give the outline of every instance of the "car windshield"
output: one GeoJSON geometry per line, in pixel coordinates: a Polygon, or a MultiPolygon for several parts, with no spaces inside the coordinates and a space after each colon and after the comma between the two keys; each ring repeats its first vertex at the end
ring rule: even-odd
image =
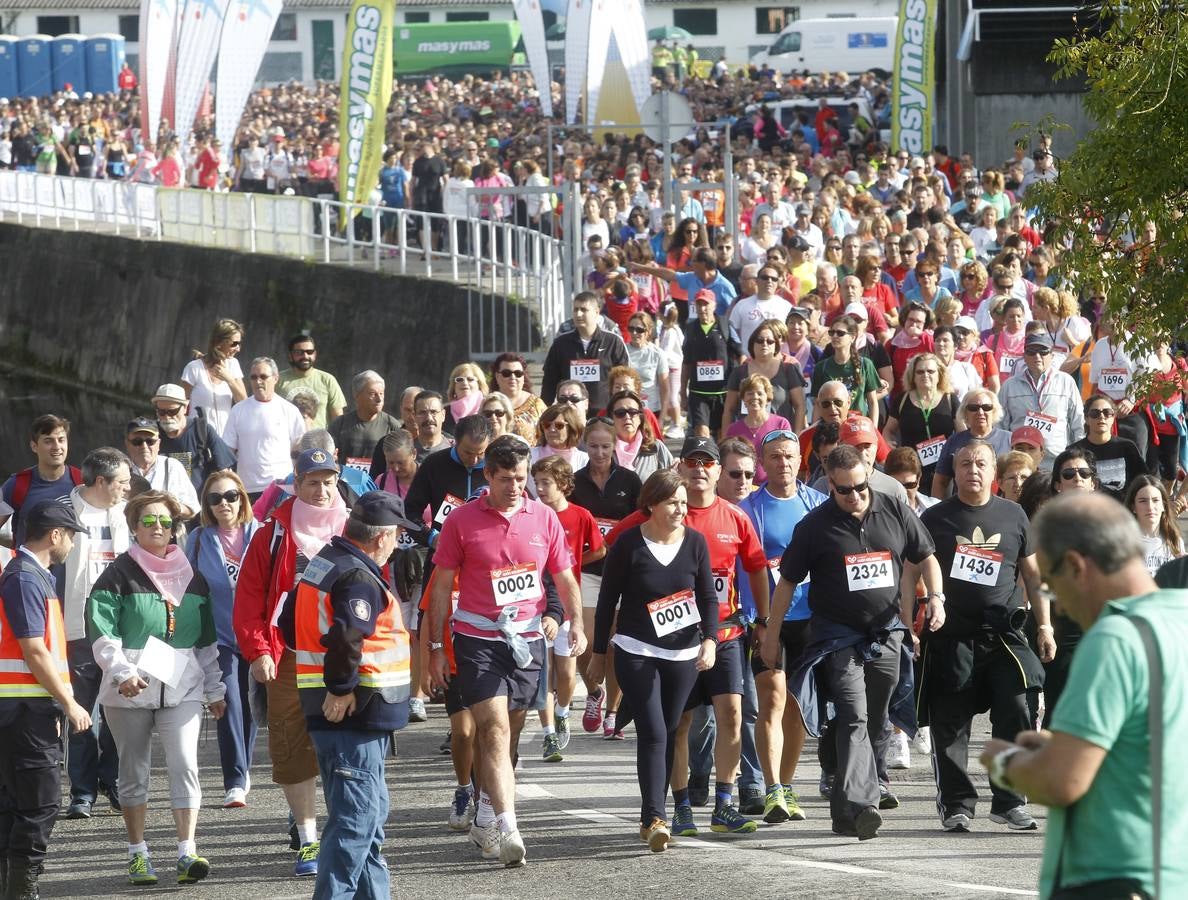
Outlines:
{"type": "Polygon", "coordinates": [[[800,50],[801,42],[801,32],[786,32],[777,39],[769,51],[770,54],[775,54],[797,52],[800,50]]]}

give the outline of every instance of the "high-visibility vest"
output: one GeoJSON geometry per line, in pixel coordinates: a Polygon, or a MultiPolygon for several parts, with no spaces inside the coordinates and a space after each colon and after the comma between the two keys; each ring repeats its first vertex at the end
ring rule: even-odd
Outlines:
{"type": "MultiPolygon", "coordinates": [[[[383,591],[385,607],[376,618],[374,632],[363,639],[358,669],[359,677],[357,691],[379,694],[386,703],[399,703],[409,699],[411,683],[410,641],[397,598],[357,556],[332,544],[328,545],[310,562],[298,583],[295,599],[296,667],[297,683],[304,710],[320,712],[326,689],[324,679],[325,646],[321,643],[334,621],[331,592],[338,580],[349,572],[358,571],[372,579],[383,591]]],[[[359,709],[366,704],[360,697],[359,709]]]]}
{"type": "MultiPolygon", "coordinates": [[[[0,699],[52,698],[51,694],[38,680],[28,665],[21,647],[8,622],[2,603],[0,603],[0,699]]],[[[63,683],[69,684],[70,678],[66,640],[60,601],[51,590],[47,590],[48,597],[45,601],[45,617],[46,627],[43,639],[63,683]]],[[[6,576],[16,577],[18,567],[23,565],[19,556],[5,570],[6,576]]]]}

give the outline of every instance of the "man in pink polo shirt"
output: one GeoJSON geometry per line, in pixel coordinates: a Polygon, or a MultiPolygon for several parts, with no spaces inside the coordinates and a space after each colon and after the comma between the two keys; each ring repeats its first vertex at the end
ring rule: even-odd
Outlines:
{"type": "Polygon", "coordinates": [[[446,686],[449,668],[442,642],[452,586],[457,575],[459,598],[453,617],[453,645],[462,700],[475,718],[479,748],[479,777],[496,815],[493,824],[473,827],[471,834],[487,859],[497,858],[507,866],[523,865],[526,854],[514,813],[515,780],[508,737],[518,731],[538,692],[546,647],[543,638],[555,638],[556,622],[541,618],[546,606],[544,574],[552,576],[570,622],[570,648],[575,657],[585,651],[586,641],[582,627],[580,590],[571,570],[573,561],[562,525],[553,510],[525,494],[530,448],[519,438],[505,435],[491,442],[486,451],[484,473],[490,487],[489,493],[454,510],[445,521],[435,548],[436,573],[429,605],[430,673],[435,685],[446,686]]]}

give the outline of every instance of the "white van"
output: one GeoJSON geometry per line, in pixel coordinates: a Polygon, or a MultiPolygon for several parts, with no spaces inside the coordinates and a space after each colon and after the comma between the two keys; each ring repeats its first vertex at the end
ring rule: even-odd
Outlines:
{"type": "Polygon", "coordinates": [[[893,17],[878,18],[831,18],[798,20],[787,26],[768,49],[753,55],[751,63],[761,66],[766,63],[782,73],[807,71],[813,73],[844,71],[853,74],[873,70],[881,77],[888,77],[892,69],[897,19],[893,17]]]}

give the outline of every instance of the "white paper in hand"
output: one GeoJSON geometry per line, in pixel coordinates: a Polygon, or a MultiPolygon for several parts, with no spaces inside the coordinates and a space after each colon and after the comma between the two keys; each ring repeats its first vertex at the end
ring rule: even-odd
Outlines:
{"type": "Polygon", "coordinates": [[[177,688],[188,662],[188,657],[178,652],[175,648],[153,636],[149,636],[146,645],[136,663],[138,669],[172,688],[177,688]]]}

